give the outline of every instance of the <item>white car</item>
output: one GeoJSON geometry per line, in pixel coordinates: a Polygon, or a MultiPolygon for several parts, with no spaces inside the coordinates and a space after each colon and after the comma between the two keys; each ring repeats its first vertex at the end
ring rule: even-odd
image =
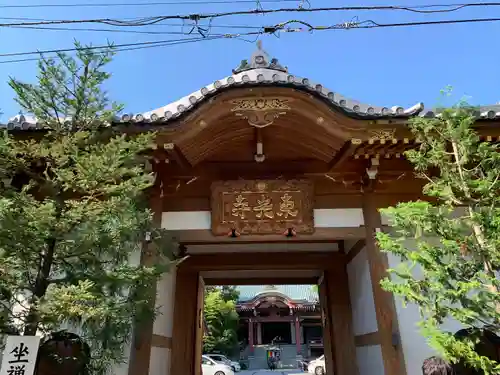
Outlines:
{"type": "Polygon", "coordinates": [[[230,366],[224,363],[218,362],[214,360],[207,356],[203,355],[202,358],[202,375],[234,375],[234,372],[230,366]]]}
{"type": "Polygon", "coordinates": [[[325,362],[325,358],[324,355],[323,355],[318,358],[314,360],[311,361],[308,365],[308,373],[316,375],[322,375],[326,374],[325,362]]]}
{"type": "Polygon", "coordinates": [[[234,372],[238,372],[241,371],[241,367],[239,363],[234,361],[232,361],[225,356],[221,354],[206,354],[204,355],[218,362],[224,363],[228,365],[232,368],[234,372]]]}

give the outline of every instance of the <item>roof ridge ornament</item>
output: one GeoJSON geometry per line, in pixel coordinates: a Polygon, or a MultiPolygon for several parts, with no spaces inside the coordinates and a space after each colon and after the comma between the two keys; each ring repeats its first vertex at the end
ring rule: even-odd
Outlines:
{"type": "Polygon", "coordinates": [[[252,55],[249,63],[247,59],[241,60],[240,65],[235,69],[232,70],[233,74],[237,74],[249,70],[262,68],[275,70],[287,73],[289,68],[283,66],[279,63],[277,58],[270,58],[270,56],[262,47],[262,41],[258,40],[256,44],[257,45],[257,49],[252,55]]]}

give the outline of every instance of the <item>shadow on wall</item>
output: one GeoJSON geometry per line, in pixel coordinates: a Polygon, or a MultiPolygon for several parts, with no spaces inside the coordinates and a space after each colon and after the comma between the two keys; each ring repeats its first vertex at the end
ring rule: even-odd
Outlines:
{"type": "Polygon", "coordinates": [[[35,375],[88,375],[88,366],[90,359],[90,348],[78,335],[65,331],[61,331],[50,334],[41,344],[37,360],[37,365],[35,375]]]}

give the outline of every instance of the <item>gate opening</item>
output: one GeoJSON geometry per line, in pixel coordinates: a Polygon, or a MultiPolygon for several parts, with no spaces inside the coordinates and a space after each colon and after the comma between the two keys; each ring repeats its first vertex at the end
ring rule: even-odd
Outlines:
{"type": "Polygon", "coordinates": [[[203,333],[202,350],[203,354],[201,364],[204,373],[210,373],[208,366],[229,365],[234,371],[275,369],[308,371],[309,362],[318,368],[313,370],[319,375],[326,373],[324,357],[323,323],[318,284],[300,284],[270,285],[262,284],[258,285],[205,285],[203,303],[203,333]]]}

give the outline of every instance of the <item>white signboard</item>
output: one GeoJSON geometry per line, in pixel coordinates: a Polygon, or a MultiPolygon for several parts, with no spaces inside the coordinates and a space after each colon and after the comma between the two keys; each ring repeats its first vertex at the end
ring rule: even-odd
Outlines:
{"type": "Polygon", "coordinates": [[[2,358],[0,375],[33,375],[35,368],[38,350],[39,349],[40,337],[34,336],[8,336],[2,358]]]}

